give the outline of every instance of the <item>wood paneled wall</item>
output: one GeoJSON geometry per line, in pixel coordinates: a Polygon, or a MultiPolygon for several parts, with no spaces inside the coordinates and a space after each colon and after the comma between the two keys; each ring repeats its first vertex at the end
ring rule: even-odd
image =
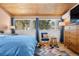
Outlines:
{"type": "Polygon", "coordinates": [[[79,54],[79,25],[71,25],[67,26],[68,28],[68,30],[65,29],[64,36],[65,41],[64,39],[64,45],[68,47],[66,48],[68,48],[79,54]]]}

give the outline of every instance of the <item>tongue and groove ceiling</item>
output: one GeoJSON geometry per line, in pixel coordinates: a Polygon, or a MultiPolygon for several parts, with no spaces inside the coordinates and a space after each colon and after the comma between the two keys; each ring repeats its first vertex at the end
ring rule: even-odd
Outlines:
{"type": "Polygon", "coordinates": [[[37,3],[39,4],[35,3],[2,3],[1,2],[0,7],[3,9],[12,16],[61,16],[65,13],[77,3],[37,3]]]}

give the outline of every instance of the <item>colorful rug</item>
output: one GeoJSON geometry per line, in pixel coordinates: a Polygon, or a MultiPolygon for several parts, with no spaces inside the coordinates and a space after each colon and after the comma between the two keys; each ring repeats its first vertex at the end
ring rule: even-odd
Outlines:
{"type": "Polygon", "coordinates": [[[61,51],[61,49],[59,48],[53,47],[55,48],[45,47],[40,47],[42,48],[37,48],[35,52],[35,56],[69,56],[69,54],[65,51],[61,51]]]}

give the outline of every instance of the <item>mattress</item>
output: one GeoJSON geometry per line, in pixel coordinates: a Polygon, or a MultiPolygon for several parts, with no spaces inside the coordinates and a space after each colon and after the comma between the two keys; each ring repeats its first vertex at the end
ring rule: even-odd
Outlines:
{"type": "Polygon", "coordinates": [[[21,35],[0,35],[0,56],[33,56],[34,55],[35,49],[37,42],[35,38],[35,36],[31,36],[21,35]]]}

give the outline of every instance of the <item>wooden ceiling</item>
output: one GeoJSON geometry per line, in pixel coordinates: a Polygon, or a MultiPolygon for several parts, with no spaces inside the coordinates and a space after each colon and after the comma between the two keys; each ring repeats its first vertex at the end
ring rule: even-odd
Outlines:
{"type": "Polygon", "coordinates": [[[12,16],[61,16],[71,8],[77,3],[37,3],[39,4],[33,3],[5,3],[7,4],[3,3],[5,4],[1,3],[0,6],[2,8],[8,13],[12,16]]]}

